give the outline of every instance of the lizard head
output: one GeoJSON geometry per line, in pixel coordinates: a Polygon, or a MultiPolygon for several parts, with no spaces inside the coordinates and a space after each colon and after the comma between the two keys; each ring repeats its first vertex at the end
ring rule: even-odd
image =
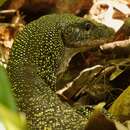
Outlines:
{"type": "MultiPolygon", "coordinates": [[[[92,47],[96,45],[97,46],[103,44],[103,43],[111,41],[113,36],[114,36],[114,30],[112,28],[108,27],[103,24],[97,22],[93,19],[89,18],[91,17],[88,17],[84,18],[75,18],[77,19],[72,21],[74,22],[67,24],[67,25],[64,30],[62,36],[65,46],[71,48],[88,47],[92,47]]],[[[76,17],[75,15],[74,17],[76,17]]]]}

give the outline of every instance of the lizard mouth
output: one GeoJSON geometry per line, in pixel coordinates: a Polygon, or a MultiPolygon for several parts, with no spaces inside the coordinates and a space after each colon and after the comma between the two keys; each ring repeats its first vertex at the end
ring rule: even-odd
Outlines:
{"type": "Polygon", "coordinates": [[[113,41],[113,37],[111,37],[107,39],[106,38],[94,39],[89,39],[91,40],[86,39],[88,40],[77,41],[73,43],[73,41],[71,44],[70,42],[68,48],[92,48],[99,47],[99,46],[109,42],[112,42],[113,41]]]}
{"type": "Polygon", "coordinates": [[[89,48],[93,48],[94,46],[94,48],[106,43],[110,42],[114,39],[110,38],[108,39],[102,38],[101,39],[91,40],[90,41],[88,40],[86,44],[87,45],[82,45],[84,43],[81,43],[81,46],[88,47],[89,48]]]}

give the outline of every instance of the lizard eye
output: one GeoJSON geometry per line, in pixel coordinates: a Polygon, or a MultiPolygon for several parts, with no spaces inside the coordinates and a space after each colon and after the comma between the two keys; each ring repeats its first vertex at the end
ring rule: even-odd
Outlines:
{"type": "Polygon", "coordinates": [[[89,31],[91,29],[92,25],[89,23],[85,23],[85,25],[84,25],[86,30],[89,31]]]}

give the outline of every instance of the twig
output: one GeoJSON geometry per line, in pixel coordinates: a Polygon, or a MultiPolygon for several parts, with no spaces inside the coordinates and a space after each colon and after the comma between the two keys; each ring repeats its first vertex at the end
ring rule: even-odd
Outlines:
{"type": "MultiPolygon", "coordinates": [[[[105,44],[100,46],[100,48],[103,52],[108,51],[121,50],[125,50],[123,49],[130,51],[130,39],[126,39],[128,40],[118,41],[117,41],[105,44]]],[[[129,51],[129,53],[130,53],[130,52],[129,51]]]]}
{"type": "Polygon", "coordinates": [[[1,9],[0,14],[5,14],[12,13],[16,13],[16,10],[12,9],[10,10],[2,10],[1,9]]]}

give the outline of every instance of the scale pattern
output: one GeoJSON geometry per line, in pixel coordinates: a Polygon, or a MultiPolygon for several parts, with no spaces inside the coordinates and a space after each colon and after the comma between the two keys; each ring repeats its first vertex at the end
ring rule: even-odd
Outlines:
{"type": "Polygon", "coordinates": [[[27,120],[29,127],[33,130],[41,130],[45,129],[54,130],[84,130],[87,122],[87,118],[82,116],[79,114],[67,104],[62,103],[58,97],[55,93],[56,88],[56,74],[58,67],[62,62],[64,53],[64,47],[67,46],[74,47],[79,47],[78,44],[82,45],[87,42],[88,38],[90,40],[94,40],[103,38],[108,39],[113,34],[113,30],[88,18],[86,19],[81,18],[68,14],[57,15],[57,14],[50,15],[44,16],[28,24],[22,31],[18,33],[14,42],[11,53],[7,69],[10,80],[12,84],[12,89],[18,105],[19,110],[26,114],[27,120]]]}

